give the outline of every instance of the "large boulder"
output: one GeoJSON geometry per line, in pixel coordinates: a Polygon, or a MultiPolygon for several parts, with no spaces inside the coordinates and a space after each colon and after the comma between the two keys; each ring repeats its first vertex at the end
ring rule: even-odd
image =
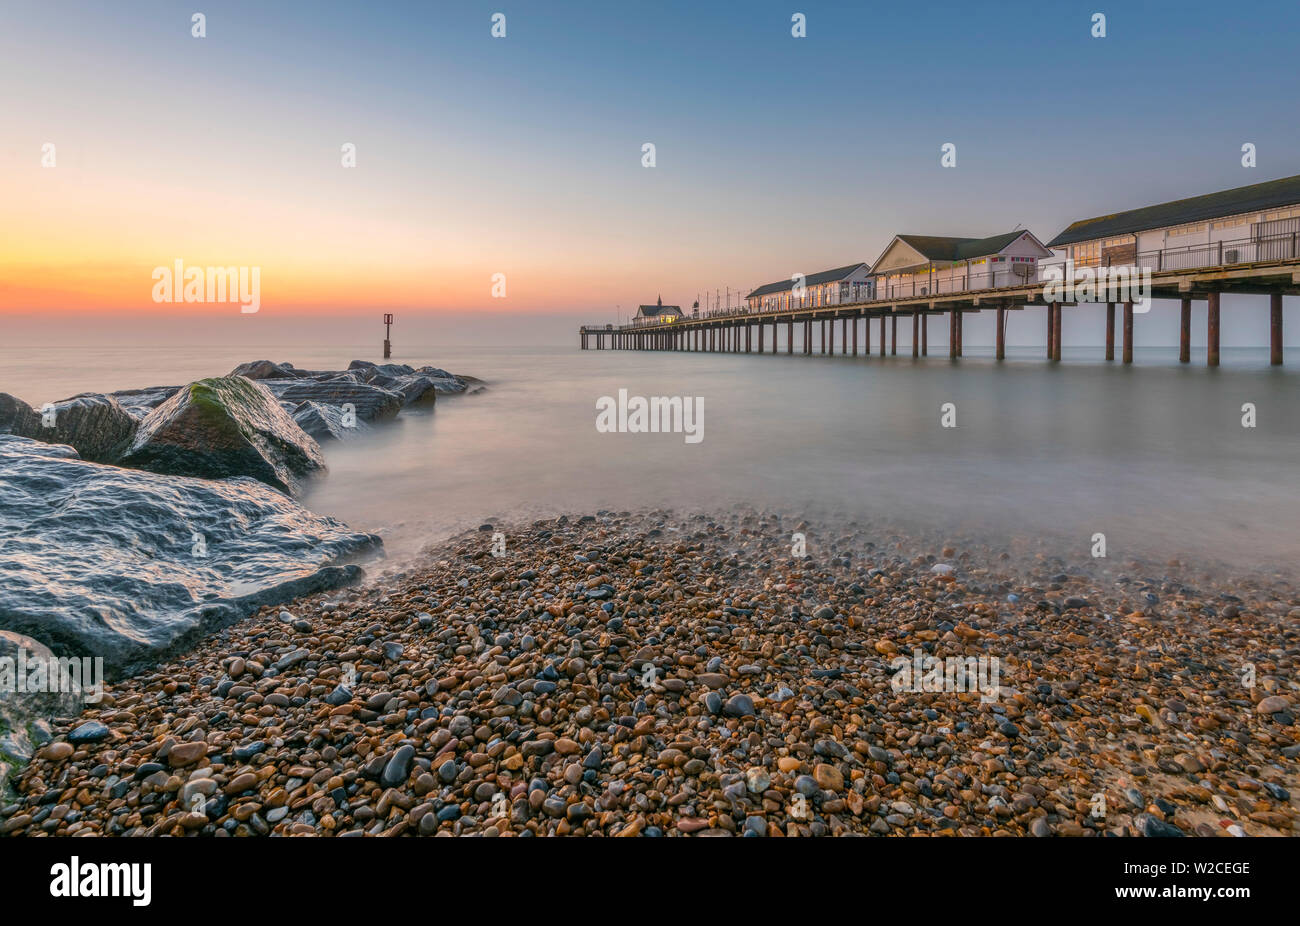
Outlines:
{"type": "Polygon", "coordinates": [[[335,374],[329,379],[266,380],[264,384],[282,404],[291,405],[296,409],[303,402],[314,402],[324,406],[331,406],[341,411],[349,405],[359,421],[373,422],[394,418],[404,405],[402,394],[363,382],[352,376],[335,374]]]}
{"type": "Polygon", "coordinates": [[[108,394],[113,398],[134,417],[142,419],[164,402],[171,398],[184,387],[178,386],[158,386],[149,388],[116,391],[108,394]]]}
{"type": "Polygon", "coordinates": [[[9,433],[45,442],[73,446],[83,458],[101,462],[111,462],[117,459],[129,444],[137,428],[138,421],[111,396],[86,393],[46,405],[37,411],[11,396],[0,395],[0,415],[4,423],[0,427],[9,433]]]}
{"type": "Polygon", "coordinates": [[[219,481],[162,475],[80,460],[73,449],[0,434],[0,628],[33,637],[62,657],[103,656],[109,678],[141,668],[262,607],[359,580],[362,572],[353,559],[378,552],[382,542],[374,535],[353,531],[340,521],[311,513],[280,492],[249,477],[219,481]]]}
{"type": "Polygon", "coordinates": [[[278,364],[265,360],[242,363],[228,375],[233,376],[243,376],[247,378],[257,380],[287,378],[296,378],[298,374],[293,369],[291,364],[278,364]]]}
{"type": "Polygon", "coordinates": [[[289,493],[295,492],[302,478],[326,468],[318,443],[292,420],[266,388],[244,377],[221,377],[192,382],[151,412],[140,424],[134,439],[120,461],[122,465],[164,473],[212,478],[250,476],[289,493]]]}
{"type": "Polygon", "coordinates": [[[339,407],[308,401],[299,404],[292,412],[294,421],[308,434],[319,441],[327,439],[346,440],[356,436],[369,428],[368,424],[355,416],[349,418],[339,407]]]}
{"type": "Polygon", "coordinates": [[[41,418],[30,405],[14,396],[7,393],[0,393],[0,433],[9,433],[27,436],[41,427],[41,418]]]}

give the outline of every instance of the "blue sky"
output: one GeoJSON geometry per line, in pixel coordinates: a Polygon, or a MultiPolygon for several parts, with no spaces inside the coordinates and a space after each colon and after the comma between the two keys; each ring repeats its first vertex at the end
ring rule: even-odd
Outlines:
{"type": "MultiPolygon", "coordinates": [[[[755,284],[877,256],[894,232],[982,236],[1024,225],[1046,241],[1073,219],[1300,173],[1299,73],[1293,63],[1300,8],[1296,3],[933,3],[913,5],[810,3],[573,3],[135,2],[117,5],[12,1],[0,42],[0,77],[9,88],[0,153],[0,189],[20,202],[9,228],[46,258],[125,238],[107,217],[92,223],[85,203],[102,200],[104,216],[131,211],[125,234],[146,264],[187,221],[185,199],[208,194],[206,234],[187,245],[248,250],[306,275],[346,267],[394,306],[521,311],[603,310],[652,298],[688,302],[706,288],[755,284]],[[22,202],[30,150],[48,137],[65,138],[68,164],[83,171],[80,185],[22,202]],[[495,305],[480,282],[495,267],[511,273],[511,304],[495,305]],[[343,187],[336,154],[340,138],[359,145],[359,170],[343,187]],[[206,14],[208,37],[199,43],[187,34],[194,9],[206,14]],[[957,144],[957,168],[939,168],[940,145],[957,144]],[[507,38],[490,38],[491,14],[507,16],[507,38]],[[1242,143],[1257,145],[1258,167],[1240,166],[1242,143]],[[807,39],[790,37],[794,12],[807,16],[807,39]],[[654,170],[639,164],[644,141],[658,148],[654,170]],[[1107,16],[1105,39],[1090,36],[1095,11],[1107,16]],[[54,203],[65,222],[52,230],[44,203],[54,203]],[[275,202],[265,217],[247,203],[275,202]]],[[[319,294],[302,282],[299,301],[319,294]]]]}

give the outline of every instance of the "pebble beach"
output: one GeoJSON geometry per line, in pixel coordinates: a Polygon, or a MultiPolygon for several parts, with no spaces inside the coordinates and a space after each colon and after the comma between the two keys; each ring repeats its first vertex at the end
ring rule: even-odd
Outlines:
{"type": "Polygon", "coordinates": [[[1294,833],[1300,747],[1295,670],[1300,651],[1300,590],[1280,574],[1219,579],[1185,564],[1062,560],[1039,553],[999,550],[965,538],[921,538],[866,524],[823,525],[767,512],[740,510],[711,516],[649,511],[574,515],[524,524],[490,523],[437,543],[361,586],[306,596],[221,630],[181,655],[105,688],[104,700],[38,731],[39,749],[0,801],[0,834],[34,836],[789,836],[1280,836],[1294,833]],[[920,657],[996,659],[1000,668],[994,691],[923,690],[898,684],[899,663],[920,657]]]}

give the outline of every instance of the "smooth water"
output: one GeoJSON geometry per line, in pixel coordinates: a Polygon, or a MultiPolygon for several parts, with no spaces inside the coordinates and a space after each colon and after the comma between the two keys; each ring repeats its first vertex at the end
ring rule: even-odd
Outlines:
{"type": "MultiPolygon", "coordinates": [[[[964,358],[852,357],[581,351],[573,347],[404,347],[394,361],[434,365],[487,380],[481,394],[441,398],[434,412],[411,410],[360,440],[324,446],[331,473],[311,486],[303,500],[308,507],[384,536],[392,556],[485,520],[658,506],[685,512],[746,504],[812,517],[835,515],[981,536],[995,545],[1024,540],[1071,557],[1087,556],[1094,533],[1105,533],[1110,558],[1174,559],[1289,570],[1300,557],[1300,388],[1294,368],[1268,368],[1266,350],[1225,350],[1222,368],[1177,364],[1175,351],[1138,349],[1134,366],[1103,362],[1100,349],[1066,350],[1062,364],[1047,364],[1036,349],[998,363],[974,350],[964,358]],[[595,426],[597,398],[623,389],[634,395],[703,397],[703,441],[691,445],[681,434],[599,433],[595,426]],[[957,428],[941,427],[941,406],[954,403],[957,428]],[[1258,426],[1242,427],[1244,403],[1254,403],[1258,426]]],[[[0,387],[36,404],[75,393],[177,383],[220,373],[262,355],[312,369],[343,368],[353,358],[379,359],[348,347],[214,348],[0,348],[0,387]]]]}

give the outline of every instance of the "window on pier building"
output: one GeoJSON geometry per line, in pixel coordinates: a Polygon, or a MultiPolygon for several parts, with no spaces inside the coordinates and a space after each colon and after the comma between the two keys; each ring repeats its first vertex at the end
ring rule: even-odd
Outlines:
{"type": "Polygon", "coordinates": [[[1207,227],[1206,223],[1197,223],[1199,224],[1184,225],[1169,229],[1167,232],[1168,237],[1179,237],[1206,231],[1207,227]]]}
{"type": "Polygon", "coordinates": [[[1074,245],[1072,249],[1072,259],[1077,263],[1087,263],[1099,261],[1100,256],[1100,249],[1101,245],[1099,241],[1093,241],[1080,244],[1074,245]]]}

